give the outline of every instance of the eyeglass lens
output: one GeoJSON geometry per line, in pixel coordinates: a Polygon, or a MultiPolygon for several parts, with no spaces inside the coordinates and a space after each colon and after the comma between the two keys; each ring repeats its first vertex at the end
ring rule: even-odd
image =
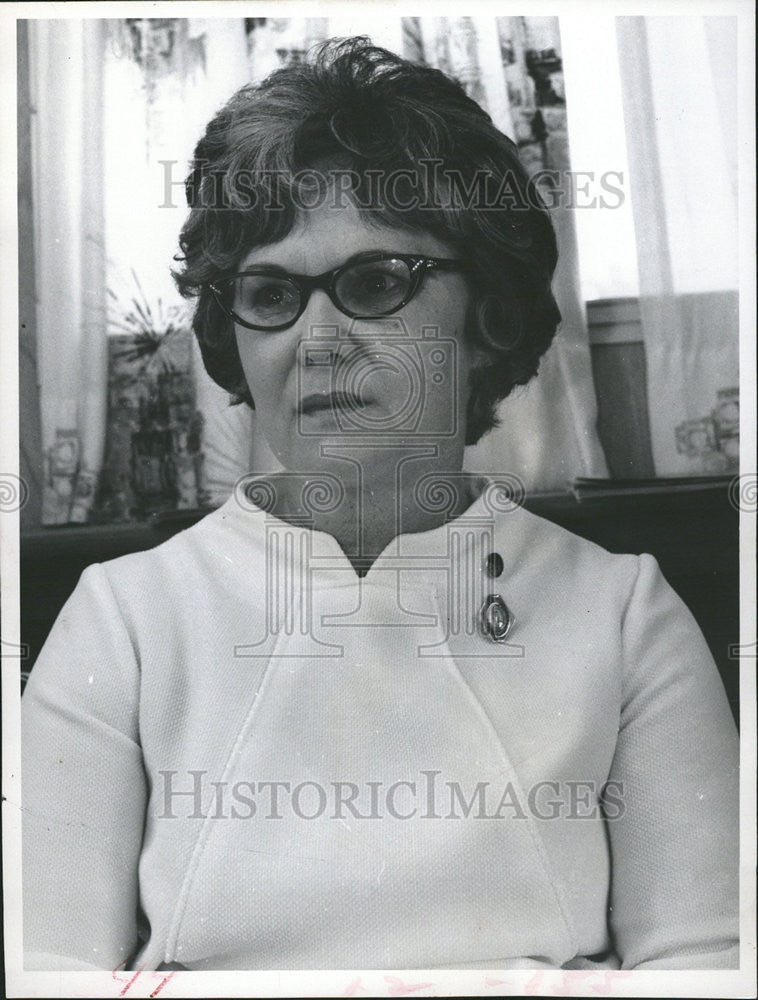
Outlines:
{"type": "MultiPolygon", "coordinates": [[[[338,305],[357,315],[369,317],[387,314],[397,308],[407,296],[413,280],[409,265],[403,260],[392,258],[376,261],[359,261],[342,271],[334,285],[334,294],[338,305]]],[[[301,306],[301,291],[293,279],[268,274],[250,274],[238,277],[235,281],[233,310],[241,320],[262,327],[274,327],[288,322],[299,314],[301,306]]]]}

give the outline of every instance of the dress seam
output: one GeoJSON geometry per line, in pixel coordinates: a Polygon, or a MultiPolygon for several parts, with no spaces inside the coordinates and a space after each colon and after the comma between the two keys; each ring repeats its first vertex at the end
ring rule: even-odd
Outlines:
{"type": "MultiPolygon", "coordinates": [[[[178,961],[175,954],[191,890],[211,829],[212,817],[210,811],[204,821],[198,836],[181,885],[167,936],[163,962],[178,961]]],[[[221,776],[223,782],[231,771],[243,739],[248,732],[258,708],[268,675],[283,633],[279,632],[274,646],[236,737],[225,762],[221,776]]]]}
{"type": "MultiPolygon", "coordinates": [[[[568,916],[566,905],[547,859],[544,846],[536,828],[532,817],[528,817],[527,827],[538,858],[556,901],[559,913],[567,935],[572,957],[577,954],[578,938],[573,929],[573,925],[568,916]]],[[[461,672],[453,652],[449,650],[448,662],[467,693],[469,698],[484,721],[510,769],[517,780],[521,791],[521,780],[517,770],[487,711],[461,672]]]]}

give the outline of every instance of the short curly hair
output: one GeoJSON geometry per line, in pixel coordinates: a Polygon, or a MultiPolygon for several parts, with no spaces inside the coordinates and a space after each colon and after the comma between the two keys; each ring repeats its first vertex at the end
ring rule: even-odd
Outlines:
{"type": "Polygon", "coordinates": [[[520,161],[516,147],[457,83],[438,70],[409,62],[361,37],[329,40],[313,48],[305,61],[273,72],[262,84],[242,87],[211,120],[197,145],[185,187],[190,211],[181,232],[179,266],[172,273],[182,296],[197,298],[192,325],[211,379],[232,394],[232,402],[254,405],[243,374],[232,323],[215,298],[208,284],[235,273],[251,248],[279,241],[293,229],[302,210],[302,181],[325,166],[350,178],[360,215],[379,224],[432,234],[473,265],[465,277],[471,294],[464,336],[488,361],[472,369],[465,442],[472,445],[497,424],[496,407],[514,388],[536,376],[540,359],[550,345],[561,317],[550,287],[557,260],[556,238],[546,207],[520,161]],[[391,196],[376,197],[376,178],[393,178],[391,196]],[[413,197],[414,179],[422,179],[422,197],[413,197]]]}

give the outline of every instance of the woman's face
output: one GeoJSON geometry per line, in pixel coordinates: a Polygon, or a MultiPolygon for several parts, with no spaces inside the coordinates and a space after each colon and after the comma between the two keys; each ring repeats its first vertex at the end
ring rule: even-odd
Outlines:
{"type": "MultiPolygon", "coordinates": [[[[333,304],[324,290],[314,289],[304,313],[290,328],[276,332],[253,330],[236,323],[235,332],[242,365],[263,434],[280,463],[294,471],[316,471],[329,464],[324,445],[337,444],[352,458],[384,468],[416,452],[427,455],[431,446],[440,470],[456,471],[461,468],[465,438],[465,418],[472,353],[462,337],[469,296],[463,276],[457,271],[427,271],[415,297],[391,317],[351,320],[333,304]]],[[[240,262],[239,271],[261,265],[273,265],[295,274],[314,276],[339,266],[354,255],[372,250],[448,258],[455,256],[447,246],[431,235],[378,227],[362,219],[354,206],[326,206],[303,213],[296,227],[280,242],[255,248],[240,262]]]]}

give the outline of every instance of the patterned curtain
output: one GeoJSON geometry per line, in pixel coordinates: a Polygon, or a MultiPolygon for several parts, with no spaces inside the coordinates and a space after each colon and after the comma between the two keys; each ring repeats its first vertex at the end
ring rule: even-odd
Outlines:
{"type": "Polygon", "coordinates": [[[191,331],[187,307],[175,290],[169,272],[186,208],[182,183],[195,142],[205,123],[230,94],[249,79],[246,35],[243,20],[153,19],[135,18],[109,21],[105,71],[106,104],[119,113],[118,126],[107,131],[104,152],[105,168],[109,183],[105,230],[109,308],[108,437],[102,487],[94,517],[103,521],[141,519],[158,512],[204,507],[224,500],[241,467],[249,467],[250,417],[228,409],[226,396],[205,374],[191,331]]]}
{"type": "MultiPolygon", "coordinates": [[[[538,378],[500,404],[500,426],[467,451],[466,466],[473,471],[497,473],[505,470],[520,477],[529,491],[562,490],[576,476],[607,476],[605,460],[596,431],[596,406],[584,309],[579,292],[576,238],[572,214],[559,201],[552,213],[558,236],[560,260],[553,287],[564,319],[555,343],[542,362],[538,378]]],[[[526,168],[532,173],[543,170],[557,171],[561,177],[567,177],[570,165],[558,19],[553,17],[407,19],[407,56],[418,50],[427,61],[460,80],[469,94],[488,111],[497,126],[516,141],[526,168]]]]}
{"type": "Polygon", "coordinates": [[[36,252],[37,356],[44,475],[42,505],[42,524],[87,521],[98,487],[105,435],[105,389],[106,379],[104,219],[104,178],[102,158],[103,111],[102,78],[104,38],[102,22],[95,20],[29,21],[30,85],[35,113],[32,117],[32,196],[36,252]]]}
{"type": "Polygon", "coordinates": [[[655,473],[659,475],[733,474],[739,470],[739,399],[737,169],[737,26],[736,17],[618,17],[618,37],[640,284],[640,311],[648,369],[647,390],[655,473]]]}

